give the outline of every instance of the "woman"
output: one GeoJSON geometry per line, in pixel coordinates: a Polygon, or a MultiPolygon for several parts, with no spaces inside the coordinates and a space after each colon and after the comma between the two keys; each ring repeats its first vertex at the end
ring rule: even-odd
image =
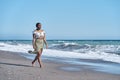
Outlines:
{"type": "Polygon", "coordinates": [[[41,29],[41,23],[36,23],[36,30],[33,31],[33,42],[32,40],[34,50],[38,53],[37,54],[35,58],[32,62],[32,66],[34,66],[35,61],[38,60],[40,67],[41,69],[42,65],[41,58],[39,57],[41,57],[44,45],[44,42],[46,46],[46,50],[48,47],[46,39],[45,31],[41,29]]]}

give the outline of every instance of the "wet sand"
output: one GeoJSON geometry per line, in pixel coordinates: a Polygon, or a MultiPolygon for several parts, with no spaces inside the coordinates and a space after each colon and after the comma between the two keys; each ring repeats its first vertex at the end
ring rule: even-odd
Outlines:
{"type": "Polygon", "coordinates": [[[120,75],[115,74],[111,74],[97,71],[94,71],[90,69],[85,68],[88,66],[81,65],[81,69],[77,71],[67,71],[63,69],[59,69],[62,67],[68,67],[66,66],[71,67],[76,65],[72,65],[63,63],[54,62],[47,60],[43,61],[44,67],[42,68],[39,67],[38,62],[36,62],[34,67],[31,66],[31,62],[32,60],[26,58],[17,53],[13,52],[4,51],[0,51],[0,80],[120,80],[120,75]]]}

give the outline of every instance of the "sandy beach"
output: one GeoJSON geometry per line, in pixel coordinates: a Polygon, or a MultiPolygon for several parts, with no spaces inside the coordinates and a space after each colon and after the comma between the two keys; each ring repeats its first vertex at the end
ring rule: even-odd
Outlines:
{"type": "Polygon", "coordinates": [[[80,69],[80,71],[68,71],[60,69],[60,67],[69,66],[75,66],[73,65],[67,64],[48,61],[47,60],[43,61],[44,66],[43,68],[39,68],[39,66],[37,62],[35,63],[35,67],[33,67],[31,66],[31,62],[32,60],[26,58],[17,53],[14,52],[0,51],[0,80],[120,80],[120,75],[115,74],[103,73],[104,72],[94,71],[89,69],[85,69],[84,67],[87,67],[81,65],[83,68],[84,69],[80,69]]]}

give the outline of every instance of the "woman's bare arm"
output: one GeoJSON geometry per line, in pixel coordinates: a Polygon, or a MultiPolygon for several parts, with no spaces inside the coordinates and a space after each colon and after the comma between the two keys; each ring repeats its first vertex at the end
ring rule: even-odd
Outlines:
{"type": "Polygon", "coordinates": [[[46,46],[46,50],[48,47],[48,43],[47,45],[46,36],[44,32],[44,39],[43,39],[46,46]]]}
{"type": "Polygon", "coordinates": [[[35,34],[33,34],[33,38],[32,43],[34,50],[35,48],[35,41],[36,37],[35,39],[35,34]]]}

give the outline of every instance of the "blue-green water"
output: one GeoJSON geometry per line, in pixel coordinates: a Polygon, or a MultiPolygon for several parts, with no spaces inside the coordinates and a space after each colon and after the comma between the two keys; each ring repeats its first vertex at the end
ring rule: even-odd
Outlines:
{"type": "MultiPolygon", "coordinates": [[[[49,49],[67,51],[79,52],[83,53],[87,51],[101,51],[109,53],[116,54],[120,55],[120,40],[49,40],[47,41],[49,45],[49,49]]],[[[24,44],[28,45],[31,45],[32,47],[32,41],[30,40],[1,40],[0,42],[3,43],[5,43],[11,45],[16,45],[20,44],[23,45],[21,44],[26,45],[24,44]]]]}
{"type": "MultiPolygon", "coordinates": [[[[51,60],[61,62],[79,65],[86,65],[90,66],[96,70],[99,71],[111,73],[116,74],[120,74],[120,67],[119,69],[120,63],[120,40],[48,40],[47,43],[48,41],[49,48],[43,50],[42,58],[51,60]],[[81,61],[82,59],[86,59],[88,61],[81,61]],[[113,72],[112,68],[115,68],[113,72]],[[94,61],[95,59],[95,62],[93,62],[94,61]],[[101,62],[104,61],[106,62],[101,62]],[[91,61],[92,59],[92,62],[91,61]],[[98,61],[99,60],[101,61],[98,61]]],[[[33,50],[32,45],[32,41],[30,40],[1,40],[0,43],[0,50],[10,51],[23,53],[25,57],[29,58],[30,59],[34,59],[35,55],[30,54],[26,53],[29,51],[27,50],[33,50]]],[[[68,68],[71,69],[75,69],[73,66],[72,68],[68,68]]],[[[66,69],[65,67],[64,69],[66,69]]],[[[76,70],[78,70],[77,68],[76,70]]]]}

